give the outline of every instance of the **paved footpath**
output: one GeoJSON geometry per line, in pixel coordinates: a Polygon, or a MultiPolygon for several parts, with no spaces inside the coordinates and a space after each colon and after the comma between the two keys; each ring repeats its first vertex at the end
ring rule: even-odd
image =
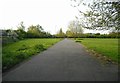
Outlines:
{"type": "Polygon", "coordinates": [[[118,78],[118,69],[116,65],[114,65],[110,64],[105,66],[100,63],[97,59],[93,57],[88,53],[86,51],[82,45],[73,41],[74,40],[64,39],[51,47],[47,50],[37,55],[16,68],[15,68],[3,76],[3,81],[116,81],[118,78]]]}

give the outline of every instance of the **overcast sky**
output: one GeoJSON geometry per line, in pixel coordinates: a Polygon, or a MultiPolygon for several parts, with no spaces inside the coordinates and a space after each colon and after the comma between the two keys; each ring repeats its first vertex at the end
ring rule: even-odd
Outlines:
{"type": "Polygon", "coordinates": [[[13,28],[11,29],[16,29],[16,26],[22,21],[23,21],[25,26],[27,27],[33,24],[34,25],[39,24],[43,27],[45,31],[48,31],[52,33],[56,33],[57,32],[59,28],[63,28],[64,30],[64,32],[67,28],[67,26],[69,22],[70,21],[75,19],[75,15],[77,14],[77,10],[76,10],[72,7],[69,5],[71,4],[70,0],[2,0],[2,3],[0,3],[1,8],[2,12],[2,17],[0,14],[0,25],[1,23],[0,27],[4,29],[13,28]]]}
{"type": "MultiPolygon", "coordinates": [[[[34,25],[40,24],[44,29],[44,30],[49,32],[53,34],[56,33],[61,27],[65,32],[67,29],[67,27],[70,21],[75,20],[75,16],[78,15],[78,11],[74,8],[71,5],[71,0],[0,0],[0,12],[1,10],[0,17],[0,28],[3,29],[16,29],[16,26],[22,21],[23,21],[26,28],[33,24],[34,25]]],[[[85,7],[81,6],[80,10],[85,11],[85,7]]],[[[87,31],[84,32],[88,32],[88,29],[87,31]]],[[[86,0],[88,1],[90,0],[86,0]]]]}

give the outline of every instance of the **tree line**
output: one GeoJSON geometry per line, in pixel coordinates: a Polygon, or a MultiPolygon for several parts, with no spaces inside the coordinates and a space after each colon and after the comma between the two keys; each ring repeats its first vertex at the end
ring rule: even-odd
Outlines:
{"type": "Polygon", "coordinates": [[[9,42],[12,41],[16,41],[28,38],[120,38],[120,32],[117,32],[113,31],[108,34],[92,33],[83,33],[84,30],[82,29],[84,28],[80,23],[77,19],[76,21],[72,21],[69,23],[67,31],[64,33],[61,27],[57,34],[52,35],[48,32],[45,32],[43,28],[39,24],[35,25],[33,25],[29,26],[27,31],[25,31],[25,27],[23,22],[20,23],[18,27],[17,25],[17,30],[13,30],[9,29],[5,30],[2,30],[2,35],[3,43],[9,42]]]}
{"type": "Polygon", "coordinates": [[[60,37],[72,37],[76,38],[77,37],[94,38],[120,38],[120,3],[119,1],[115,1],[99,0],[90,0],[90,3],[85,0],[71,0],[72,2],[71,6],[75,8],[79,11],[78,16],[74,16],[76,17],[76,21],[72,21],[68,26],[68,31],[67,29],[66,33],[63,33],[61,29],[59,31],[57,35],[55,36],[60,37]],[[109,34],[105,34],[95,33],[97,34],[89,33],[83,34],[83,28],[93,30],[109,30],[109,34]],[[83,5],[88,8],[86,11],[82,11],[80,7],[82,5],[83,5]]]}
{"type": "Polygon", "coordinates": [[[55,36],[55,37],[60,38],[120,38],[120,32],[112,31],[114,30],[110,31],[108,31],[110,32],[106,34],[96,33],[84,33],[83,30],[84,32],[84,28],[77,20],[75,21],[71,21],[68,26],[68,28],[66,32],[63,32],[62,28],[60,28],[60,29],[56,35],[55,36]]]}
{"type": "Polygon", "coordinates": [[[120,2],[112,2],[104,0],[92,0],[92,3],[87,3],[83,2],[86,0],[70,0],[72,1],[76,4],[72,5],[73,7],[77,8],[79,12],[79,16],[76,16],[76,20],[75,21],[71,21],[68,26],[68,30],[64,33],[61,27],[57,34],[53,35],[52,36],[49,32],[45,32],[42,26],[38,25],[33,25],[29,26],[27,31],[25,31],[25,27],[22,21],[19,26],[18,25],[17,30],[13,30],[7,29],[9,30],[3,30],[2,33],[3,41],[7,41],[5,42],[12,41],[17,41],[22,39],[31,38],[67,38],[75,38],[79,37],[86,38],[120,38],[120,2]],[[105,34],[95,33],[96,34],[90,33],[83,33],[83,28],[95,30],[109,30],[110,32],[109,34],[105,34]],[[90,9],[86,11],[81,11],[79,8],[79,6],[82,4],[90,9]]]}
{"type": "MultiPolygon", "coordinates": [[[[111,32],[108,34],[98,34],[100,35],[96,34],[89,33],[87,34],[81,34],[79,35],[80,34],[76,34],[80,36],[79,37],[91,37],[95,38],[93,37],[97,38],[95,37],[110,38],[120,38],[120,3],[119,1],[115,1],[99,0],[90,0],[90,4],[89,2],[86,2],[86,0],[71,0],[72,2],[71,6],[75,8],[79,11],[78,16],[76,16],[76,20],[79,21],[79,25],[83,28],[94,30],[108,30],[111,32]],[[88,8],[86,11],[82,11],[80,7],[82,5],[83,5],[88,8]]],[[[79,36],[75,36],[77,37],[79,36]]]]}
{"type": "Polygon", "coordinates": [[[111,32],[107,34],[95,33],[74,33],[69,30],[67,30],[65,34],[62,30],[62,28],[60,28],[59,32],[53,37],[58,38],[120,38],[120,32],[111,32]]]}
{"type": "Polygon", "coordinates": [[[28,38],[51,38],[52,36],[49,32],[45,32],[43,28],[43,27],[38,24],[37,25],[33,25],[29,26],[27,31],[25,31],[25,27],[23,22],[22,21],[19,25],[18,27],[17,25],[17,30],[8,29],[6,30],[2,30],[2,35],[1,33],[2,37],[2,41],[4,41],[2,43],[4,44],[17,41],[28,38]]]}

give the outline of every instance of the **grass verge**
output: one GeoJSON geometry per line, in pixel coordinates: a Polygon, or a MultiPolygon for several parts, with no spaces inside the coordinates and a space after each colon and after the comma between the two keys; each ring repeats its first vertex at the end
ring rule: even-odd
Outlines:
{"type": "Polygon", "coordinates": [[[10,44],[3,46],[2,55],[2,66],[3,72],[9,69],[22,61],[28,58],[29,58],[29,57],[41,52],[41,51],[45,50],[54,44],[60,41],[62,39],[27,39],[25,40],[21,40],[21,41],[10,44]]]}
{"type": "Polygon", "coordinates": [[[118,39],[109,39],[95,38],[81,38],[83,39],[78,38],[74,41],[78,42],[82,43],[82,44],[88,48],[88,49],[98,53],[98,54],[102,54],[101,55],[105,57],[103,58],[109,58],[109,61],[111,59],[113,61],[118,62],[118,56],[120,56],[118,52],[118,39]]]}

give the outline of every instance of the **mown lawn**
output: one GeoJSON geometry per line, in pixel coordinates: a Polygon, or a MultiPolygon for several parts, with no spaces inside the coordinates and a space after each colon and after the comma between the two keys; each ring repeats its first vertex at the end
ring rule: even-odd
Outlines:
{"type": "Polygon", "coordinates": [[[78,38],[77,40],[76,38],[76,42],[79,42],[86,46],[87,48],[95,51],[98,53],[99,53],[110,58],[114,61],[118,61],[118,39],[109,39],[95,38],[81,38],[83,39],[78,38]]]}
{"type": "Polygon", "coordinates": [[[60,41],[62,39],[27,39],[25,40],[21,40],[21,41],[6,45],[2,48],[2,64],[3,72],[8,69],[19,63],[24,60],[28,58],[29,58],[29,57],[41,52],[41,51],[45,50],[54,44],[60,41]]]}

